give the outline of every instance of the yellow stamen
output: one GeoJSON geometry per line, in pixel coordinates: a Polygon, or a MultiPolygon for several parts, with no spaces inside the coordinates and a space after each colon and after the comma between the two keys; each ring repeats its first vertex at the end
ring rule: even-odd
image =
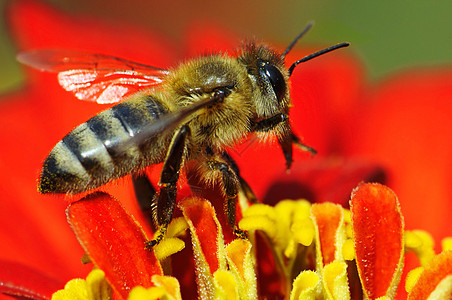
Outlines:
{"type": "Polygon", "coordinates": [[[154,247],[154,251],[157,259],[161,261],[185,248],[185,243],[181,240],[178,238],[164,238],[161,242],[154,247]]]}
{"type": "Polygon", "coordinates": [[[405,241],[406,249],[412,251],[416,254],[419,259],[422,266],[426,266],[432,259],[435,255],[434,249],[434,241],[431,235],[425,231],[421,230],[415,230],[411,231],[405,231],[405,241]]]}
{"type": "Polygon", "coordinates": [[[215,292],[215,299],[230,299],[232,300],[239,299],[237,283],[234,277],[231,272],[223,270],[217,270],[214,274],[214,279],[216,287],[215,292]]]}
{"type": "Polygon", "coordinates": [[[294,222],[291,228],[292,233],[295,241],[305,246],[310,246],[315,236],[315,228],[311,219],[309,217],[304,219],[294,222]]]}
{"type": "Polygon", "coordinates": [[[249,216],[243,218],[238,224],[240,229],[247,231],[259,230],[265,232],[268,237],[273,241],[275,241],[277,237],[277,230],[275,222],[270,218],[266,215],[255,215],[249,216]]]}
{"type": "Polygon", "coordinates": [[[169,237],[178,237],[184,234],[188,228],[189,227],[187,222],[186,221],[183,217],[178,217],[180,218],[173,219],[169,225],[167,229],[166,236],[169,237]]]}
{"type": "Polygon", "coordinates": [[[302,299],[311,300],[318,299],[321,294],[321,283],[319,275],[313,271],[302,271],[293,282],[293,288],[290,295],[290,300],[302,299]]]}
{"type": "Polygon", "coordinates": [[[166,297],[167,295],[166,291],[164,287],[154,287],[147,289],[141,286],[136,286],[138,287],[133,288],[129,295],[128,300],[145,300],[166,299],[172,299],[166,297]]]}
{"type": "Polygon", "coordinates": [[[355,257],[354,243],[353,239],[346,239],[344,243],[342,251],[343,257],[346,260],[350,261],[356,258],[355,257]]]}
{"type": "Polygon", "coordinates": [[[447,237],[443,239],[441,243],[442,245],[442,250],[443,252],[447,251],[451,251],[452,249],[452,237],[447,237]]]}
{"type": "Polygon", "coordinates": [[[412,289],[416,283],[424,269],[423,267],[417,267],[419,268],[412,269],[407,275],[405,285],[405,290],[409,293],[412,289]]]}
{"type": "Polygon", "coordinates": [[[86,280],[78,278],[70,280],[63,289],[56,292],[52,295],[52,300],[64,300],[68,299],[79,300],[106,300],[111,299],[112,294],[111,289],[108,283],[105,278],[105,273],[101,270],[95,269],[87,276],[86,280]]]}
{"type": "Polygon", "coordinates": [[[323,278],[324,286],[326,293],[326,299],[338,299],[345,300],[350,299],[350,295],[348,283],[347,272],[347,264],[342,261],[335,261],[323,267],[323,278]]]}

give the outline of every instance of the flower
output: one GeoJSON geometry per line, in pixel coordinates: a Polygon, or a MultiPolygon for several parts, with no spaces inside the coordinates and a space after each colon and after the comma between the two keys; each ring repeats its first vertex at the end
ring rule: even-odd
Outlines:
{"type": "MultiPolygon", "coordinates": [[[[250,233],[250,240],[239,238],[225,244],[221,225],[210,202],[199,198],[188,198],[178,203],[186,223],[177,218],[172,222],[168,234],[153,252],[144,247],[147,238],[138,223],[128,214],[117,200],[104,193],[94,193],[70,205],[67,211],[68,220],[78,239],[93,263],[99,268],[90,273],[86,280],[76,279],[69,281],[64,288],[53,295],[53,299],[109,299],[113,296],[125,299],[182,299],[178,278],[163,275],[161,264],[168,264],[181,248],[174,243],[187,227],[190,229],[198,295],[202,299],[254,299],[271,296],[262,293],[263,287],[258,289],[258,285],[276,284],[280,288],[277,292],[280,297],[295,299],[353,299],[362,297],[361,293],[368,299],[394,299],[401,277],[405,250],[404,222],[397,196],[388,188],[379,184],[360,184],[352,193],[349,211],[336,204],[329,203],[311,204],[305,200],[297,201],[285,200],[273,207],[263,204],[254,204],[244,211],[244,217],[238,226],[250,233]],[[260,276],[262,263],[270,259],[275,259],[279,273],[268,282],[260,276]],[[262,235],[272,252],[265,258],[260,254],[256,232],[262,235]],[[166,257],[160,263],[155,256],[166,257]]],[[[444,297],[452,292],[452,251],[445,251],[432,259],[421,272],[412,275],[408,296],[418,300],[419,295],[439,295],[444,297]]]]}
{"type": "MultiPolygon", "coordinates": [[[[425,70],[403,74],[373,88],[366,86],[362,72],[356,60],[344,53],[334,53],[305,64],[292,75],[292,93],[294,101],[291,117],[295,131],[303,136],[306,143],[315,147],[319,153],[314,159],[301,152],[295,152],[295,162],[290,174],[285,174],[283,156],[275,145],[257,145],[252,140],[237,147],[232,154],[239,164],[243,177],[247,179],[259,198],[267,204],[273,204],[286,197],[308,199],[314,202],[334,202],[346,204],[351,190],[360,181],[386,178],[385,182],[395,190],[401,199],[407,228],[424,228],[433,234],[436,241],[449,234],[448,220],[450,189],[447,180],[450,176],[449,164],[450,142],[445,131],[450,127],[450,70],[425,70]],[[423,143],[416,143],[421,136],[423,143]]],[[[45,296],[74,277],[85,277],[92,266],[78,263],[84,252],[67,225],[64,211],[68,204],[59,196],[45,197],[36,193],[36,180],[42,161],[57,141],[72,128],[100,110],[98,105],[79,102],[57,85],[55,75],[28,70],[28,86],[22,91],[3,98],[0,122],[3,129],[0,134],[3,141],[8,141],[8,147],[2,147],[0,160],[2,207],[0,219],[1,258],[16,262],[0,269],[33,273],[39,278],[56,277],[42,292],[45,296]]],[[[87,51],[111,54],[161,67],[172,66],[180,57],[171,42],[153,32],[122,24],[108,24],[88,18],[67,15],[34,1],[16,1],[11,3],[8,16],[11,30],[19,50],[38,48],[76,48],[87,51]]],[[[185,57],[206,51],[229,50],[236,46],[238,39],[210,24],[189,28],[190,40],[181,49],[187,49],[185,57]]],[[[125,179],[120,185],[111,185],[103,189],[121,201],[128,211],[138,219],[145,232],[151,232],[133,199],[129,180],[125,179]]],[[[412,246],[422,260],[431,262],[433,248],[414,247],[421,241],[424,246],[428,239],[415,231],[410,231],[412,246]]],[[[269,278],[278,272],[275,261],[265,261],[259,276],[269,278]]],[[[259,293],[276,294],[280,284],[270,280],[267,286],[258,285],[259,293]]],[[[290,62],[311,51],[293,50],[286,59],[290,62]]],[[[265,256],[272,252],[264,241],[258,239],[258,247],[265,256]]],[[[307,235],[295,236],[294,241],[308,243],[310,230],[307,235]]],[[[195,281],[188,275],[181,283],[181,289],[195,281]]],[[[225,241],[229,242],[233,236],[225,232],[225,241]]],[[[28,286],[31,282],[19,282],[28,286]]]]}
{"type": "MultiPolygon", "coordinates": [[[[0,187],[2,198],[2,208],[0,213],[1,243],[1,258],[23,265],[47,276],[56,277],[60,286],[73,277],[85,277],[90,268],[79,264],[83,251],[67,224],[64,212],[68,202],[61,196],[44,197],[36,191],[36,182],[43,160],[57,141],[76,124],[99,112],[103,107],[90,103],[77,101],[58,86],[54,75],[28,70],[29,81],[23,91],[6,96],[0,104],[2,107],[0,121],[4,129],[1,136],[12,147],[3,147],[0,165],[2,180],[0,187]]],[[[19,1],[9,3],[8,20],[12,35],[16,37],[17,49],[21,50],[47,47],[60,48],[83,48],[87,51],[115,52],[118,56],[133,57],[138,61],[144,61],[147,56],[155,59],[154,64],[164,67],[173,61],[172,47],[156,34],[133,27],[107,25],[89,18],[69,18],[61,12],[41,3],[33,1],[19,1]],[[138,41],[145,48],[129,45],[128,38],[138,41]],[[127,38],[118,39],[118,34],[127,38]]],[[[132,198],[127,185],[113,187],[125,202],[132,198]]]]}

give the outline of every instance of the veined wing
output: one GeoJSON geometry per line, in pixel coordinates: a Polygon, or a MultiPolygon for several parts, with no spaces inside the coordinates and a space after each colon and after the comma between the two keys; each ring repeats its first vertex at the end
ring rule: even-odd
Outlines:
{"type": "Polygon", "coordinates": [[[37,50],[20,53],[17,58],[22,63],[43,71],[57,72],[60,85],[66,90],[73,93],[76,97],[82,100],[93,101],[100,103],[114,103],[120,101],[129,95],[143,89],[158,85],[164,81],[164,77],[169,74],[168,70],[158,68],[112,56],[99,54],[92,54],[74,51],[56,50],[37,50]]]}

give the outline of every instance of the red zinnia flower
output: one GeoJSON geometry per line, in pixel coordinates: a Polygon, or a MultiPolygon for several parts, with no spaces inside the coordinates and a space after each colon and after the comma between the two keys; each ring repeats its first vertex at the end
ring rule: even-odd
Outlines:
{"type": "MultiPolygon", "coordinates": [[[[313,202],[332,202],[347,204],[351,190],[362,180],[378,180],[386,177],[386,182],[399,195],[407,229],[421,228],[431,231],[436,241],[450,234],[448,223],[451,207],[452,190],[449,186],[452,145],[450,135],[452,108],[452,70],[425,70],[400,75],[376,87],[370,88],[364,84],[363,73],[354,59],[343,53],[334,53],[305,64],[291,77],[294,108],[290,111],[293,129],[320,153],[313,158],[301,152],[295,152],[291,174],[286,174],[283,154],[276,145],[257,145],[252,140],[239,146],[231,153],[258,197],[269,205],[285,198],[305,198],[313,202]]],[[[36,190],[36,180],[43,160],[55,143],[73,128],[104,108],[92,103],[82,103],[59,87],[54,75],[27,69],[28,85],[24,90],[4,98],[0,105],[1,139],[6,142],[0,159],[2,207],[0,211],[0,259],[14,262],[2,263],[0,278],[7,290],[35,297],[47,297],[65,282],[74,277],[85,277],[91,266],[81,266],[80,259],[84,253],[67,224],[65,210],[68,204],[60,197],[43,197],[36,190]],[[31,290],[18,290],[17,284],[31,290]],[[50,281],[40,274],[56,278],[50,281]]],[[[87,18],[68,16],[34,1],[16,1],[11,3],[8,13],[10,27],[19,51],[40,48],[75,49],[114,55],[164,68],[175,65],[179,59],[210,51],[230,51],[238,45],[238,39],[213,26],[195,25],[190,29],[184,55],[178,57],[175,45],[158,34],[122,24],[107,24],[87,18]]],[[[294,259],[298,256],[289,251],[299,244],[316,248],[317,265],[312,267],[322,274],[336,274],[337,288],[318,279],[316,273],[286,274],[276,258],[258,262],[258,285],[254,284],[249,265],[252,255],[246,243],[234,242],[228,246],[228,254],[217,258],[218,249],[209,254],[217,257],[205,257],[206,265],[197,271],[209,275],[203,284],[208,286],[214,279],[224,283],[224,288],[236,284],[238,292],[246,288],[261,295],[275,296],[290,290],[282,287],[284,280],[273,275],[285,276],[293,293],[304,295],[300,288],[304,282],[314,282],[313,295],[320,289],[334,295],[345,288],[344,259],[354,258],[337,256],[336,252],[350,244],[341,227],[348,222],[341,208],[330,204],[315,204],[308,214],[315,222],[289,224],[303,228],[294,236],[270,245],[258,240],[263,250],[256,255],[267,255],[283,244],[282,253],[294,259]],[[216,278],[215,271],[228,269],[242,280],[232,281],[229,273],[220,272],[216,278]],[[324,247],[329,239],[334,241],[334,248],[324,247]],[[290,285],[290,279],[295,278],[298,284],[290,285]],[[344,239],[338,245],[336,240],[339,235],[344,239]],[[329,222],[330,218],[338,221],[333,224],[329,222]]],[[[357,267],[365,292],[369,297],[393,294],[400,278],[402,245],[399,238],[403,231],[400,210],[393,200],[387,207],[374,202],[369,206],[388,214],[387,221],[394,235],[386,237],[386,247],[389,241],[398,241],[387,255],[396,254],[383,262],[378,259],[381,248],[367,254],[357,251],[370,242],[356,237],[367,226],[357,224],[354,230],[357,267]],[[385,273],[378,283],[360,263],[366,259],[372,261],[375,268],[385,273]]],[[[448,274],[440,266],[450,266],[450,254],[443,254],[432,260],[433,254],[414,243],[425,240],[419,232],[409,232],[405,242],[412,241],[409,248],[418,251],[419,258],[426,257],[423,266],[431,264],[410,287],[413,294],[431,293],[432,289],[426,282],[437,282],[448,274]]],[[[69,211],[70,221],[81,242],[93,261],[101,268],[104,248],[92,249],[93,245],[80,230],[89,228],[87,221],[95,216],[87,212],[88,219],[81,218],[76,209],[86,212],[88,203],[105,201],[95,209],[101,211],[107,203],[118,203],[110,196],[98,194],[72,205],[69,211]]],[[[187,199],[180,204],[192,234],[196,238],[196,214],[205,209],[210,226],[203,243],[223,236],[215,215],[205,202],[187,199]]],[[[110,185],[103,189],[118,199],[149,233],[149,229],[133,198],[130,183],[127,178],[117,185],[110,185]]],[[[159,263],[152,257],[148,257],[150,269],[142,282],[174,291],[177,284],[170,279],[151,276],[162,275],[159,263]]],[[[117,288],[112,273],[124,267],[125,279],[131,279],[131,269],[120,259],[113,268],[104,267],[105,276],[118,294],[125,296],[128,292],[117,288]]],[[[141,232],[122,207],[118,205],[116,217],[130,225],[117,226],[106,221],[107,227],[141,232]]],[[[183,294],[189,292],[194,276],[176,271],[183,294]]],[[[266,227],[255,228],[252,210],[244,215],[242,226],[263,231],[267,237],[271,236],[266,227]]],[[[359,224],[362,214],[368,207],[352,206],[352,220],[359,224]]],[[[291,62],[313,51],[293,50],[286,59],[291,62]]],[[[377,187],[382,194],[373,199],[386,199],[387,188],[377,187]]],[[[136,244],[129,249],[141,259],[146,252],[138,252],[136,244]]],[[[272,212],[258,220],[268,220],[278,216],[272,212]]],[[[259,215],[274,208],[254,208],[259,215]]],[[[174,261],[191,254],[186,248],[184,255],[174,255],[174,261]]],[[[354,199],[367,189],[367,185],[358,189],[354,199]]],[[[382,240],[382,232],[375,230],[375,240],[382,240]]],[[[210,199],[221,208],[222,202],[209,195],[210,199]]],[[[374,216],[368,216],[372,223],[377,222],[374,216]]],[[[223,218],[217,209],[218,218],[223,218]]]]}

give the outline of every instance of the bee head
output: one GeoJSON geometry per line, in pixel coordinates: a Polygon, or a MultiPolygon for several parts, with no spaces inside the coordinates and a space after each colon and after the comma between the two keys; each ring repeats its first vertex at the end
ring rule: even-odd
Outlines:
{"type": "Polygon", "coordinates": [[[287,69],[284,61],[286,56],[291,50],[301,37],[305,35],[313,25],[311,21],[302,31],[289,45],[284,52],[280,54],[264,45],[257,45],[253,43],[246,44],[242,53],[238,60],[246,66],[248,74],[259,93],[255,94],[253,100],[255,107],[257,118],[267,118],[279,113],[287,113],[290,104],[289,83],[289,79],[296,66],[311,59],[340,48],[349,46],[349,43],[340,43],[311,54],[295,62],[287,69]]]}
{"type": "MultiPolygon", "coordinates": [[[[251,121],[252,125],[251,130],[256,132],[264,139],[268,137],[268,133],[272,133],[277,137],[285,155],[287,168],[290,168],[292,161],[292,143],[296,142],[296,138],[291,129],[289,119],[289,109],[291,101],[290,94],[290,84],[289,79],[296,67],[300,64],[316,57],[340,48],[349,46],[348,42],[337,44],[314,53],[294,62],[288,69],[285,65],[285,58],[301,37],[305,35],[313,25],[312,21],[302,31],[289,45],[282,54],[275,51],[264,45],[257,45],[253,43],[246,44],[237,60],[246,67],[247,74],[253,86],[253,92],[252,99],[254,117],[251,121]]],[[[312,148],[307,150],[313,152],[312,148]]]]}
{"type": "Polygon", "coordinates": [[[256,119],[267,118],[274,116],[275,114],[288,112],[288,107],[290,103],[289,82],[289,74],[287,69],[284,64],[284,60],[282,56],[265,45],[257,45],[253,42],[245,45],[242,55],[239,57],[239,61],[245,65],[249,76],[256,92],[253,96],[253,101],[255,108],[256,119]]]}

